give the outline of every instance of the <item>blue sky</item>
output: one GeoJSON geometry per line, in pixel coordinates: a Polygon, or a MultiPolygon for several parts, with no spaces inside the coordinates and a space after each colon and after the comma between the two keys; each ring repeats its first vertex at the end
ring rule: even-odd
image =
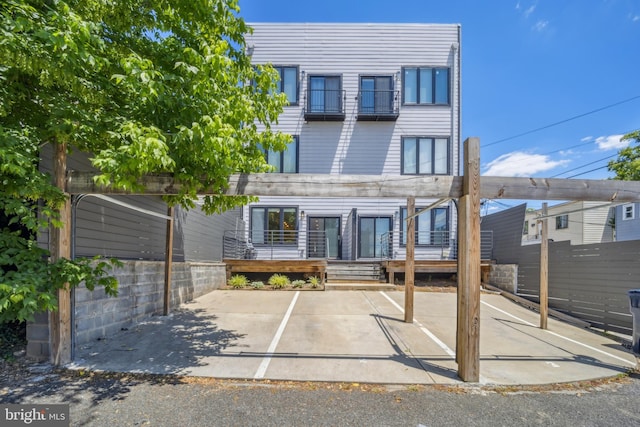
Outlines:
{"type": "MultiPolygon", "coordinates": [[[[482,175],[491,175],[597,179],[612,177],[605,167],[626,144],[620,142],[620,136],[640,128],[640,0],[450,0],[442,1],[414,0],[324,0],[320,2],[293,0],[239,0],[241,15],[247,22],[381,22],[460,23],[462,27],[462,137],[480,136],[482,175]],[[545,129],[517,136],[541,128],[545,129]]],[[[516,203],[506,201],[493,208],[516,203]]]]}

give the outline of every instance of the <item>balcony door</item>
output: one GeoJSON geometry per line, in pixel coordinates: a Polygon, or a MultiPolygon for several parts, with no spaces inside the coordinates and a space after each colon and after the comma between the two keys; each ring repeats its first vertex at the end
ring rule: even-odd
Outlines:
{"type": "Polygon", "coordinates": [[[315,217],[311,216],[308,221],[308,231],[309,229],[307,249],[308,258],[324,258],[325,256],[332,259],[340,259],[340,217],[315,217]]]}
{"type": "Polygon", "coordinates": [[[310,76],[310,96],[309,111],[312,113],[338,113],[342,111],[341,103],[340,76],[310,76]]]}
{"type": "Polygon", "coordinates": [[[393,85],[391,76],[385,76],[365,77],[361,77],[360,98],[360,112],[364,114],[385,113],[393,113],[393,85]]]}
{"type": "Polygon", "coordinates": [[[383,244],[383,236],[390,234],[392,230],[392,217],[360,217],[358,238],[359,246],[359,258],[380,258],[387,255],[388,249],[390,245],[390,240],[383,244]]]}

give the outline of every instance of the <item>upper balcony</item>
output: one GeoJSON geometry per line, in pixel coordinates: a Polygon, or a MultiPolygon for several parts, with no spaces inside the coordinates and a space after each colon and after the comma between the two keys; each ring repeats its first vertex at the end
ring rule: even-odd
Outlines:
{"type": "Polygon", "coordinates": [[[345,107],[346,95],[345,90],[320,88],[319,89],[309,88],[307,92],[304,113],[304,119],[308,121],[345,121],[345,107]]]}
{"type": "Polygon", "coordinates": [[[399,110],[400,100],[399,91],[389,90],[360,90],[356,99],[358,102],[358,111],[357,120],[362,121],[396,121],[399,116],[399,110]]]}

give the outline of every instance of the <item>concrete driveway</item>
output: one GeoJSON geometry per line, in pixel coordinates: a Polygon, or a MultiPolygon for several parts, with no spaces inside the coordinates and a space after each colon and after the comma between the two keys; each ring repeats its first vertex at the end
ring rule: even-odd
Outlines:
{"type": "MultiPolygon", "coordinates": [[[[77,349],[72,367],[107,371],[161,373],[222,378],[415,384],[460,384],[455,361],[456,293],[416,292],[414,305],[415,323],[403,323],[403,293],[395,291],[253,291],[219,290],[198,298],[167,317],[159,316],[90,345],[77,349]]],[[[538,329],[539,315],[498,295],[484,293],[481,297],[481,384],[541,384],[576,381],[614,376],[636,367],[636,357],[618,343],[595,333],[550,318],[547,331],[538,329]]]]}

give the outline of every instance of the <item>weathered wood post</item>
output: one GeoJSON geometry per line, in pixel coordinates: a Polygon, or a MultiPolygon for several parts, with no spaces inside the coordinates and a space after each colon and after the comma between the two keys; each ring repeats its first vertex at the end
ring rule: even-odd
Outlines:
{"type": "Polygon", "coordinates": [[[481,274],[480,233],[480,173],[479,138],[468,138],[464,143],[464,161],[462,194],[458,204],[458,277],[457,338],[456,359],[458,363],[458,374],[464,382],[479,382],[479,376],[480,288],[481,274]]]}
{"type": "MultiPolygon", "coordinates": [[[[63,288],[57,290],[58,309],[49,313],[49,328],[50,360],[53,365],[63,365],[71,362],[71,297],[69,285],[65,284],[63,288]]],[[[52,263],[62,259],[69,259],[71,255],[71,200],[69,195],[65,192],[66,197],[64,204],[58,210],[59,218],[62,223],[61,227],[50,226],[50,258],[52,263]]],[[[65,191],[67,160],[67,144],[63,142],[54,142],[53,175],[54,185],[61,190],[65,191]]]]}
{"type": "Polygon", "coordinates": [[[415,197],[411,197],[407,199],[407,206],[406,247],[405,272],[405,312],[404,321],[407,323],[413,323],[414,301],[414,282],[415,276],[414,272],[415,244],[415,219],[414,215],[415,211],[415,197]]]}
{"type": "Polygon", "coordinates": [[[164,279],[164,296],[163,315],[168,315],[170,311],[171,301],[171,286],[172,264],[173,257],[174,217],[174,212],[175,208],[172,206],[168,208],[167,215],[168,217],[166,225],[166,241],[164,279]]]}
{"type": "Polygon", "coordinates": [[[546,201],[542,205],[542,218],[540,256],[540,287],[539,292],[540,314],[540,329],[547,329],[548,309],[548,244],[548,220],[547,215],[548,213],[546,201]]]}

